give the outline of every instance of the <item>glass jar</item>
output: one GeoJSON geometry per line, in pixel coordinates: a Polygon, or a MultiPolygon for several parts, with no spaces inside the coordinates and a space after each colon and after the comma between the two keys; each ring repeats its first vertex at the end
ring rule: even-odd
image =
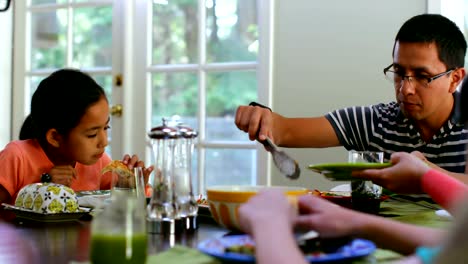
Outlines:
{"type": "Polygon", "coordinates": [[[194,145],[193,140],[197,137],[198,133],[196,131],[184,124],[180,123],[177,126],[181,138],[176,142],[175,167],[174,171],[175,181],[175,190],[177,199],[178,213],[181,218],[185,218],[185,225],[187,229],[195,229],[197,226],[195,217],[196,217],[198,210],[198,206],[193,192],[192,171],[192,160],[194,145]]]}
{"type": "Polygon", "coordinates": [[[162,233],[161,227],[167,224],[171,226],[175,220],[179,218],[176,199],[174,175],[175,153],[176,141],[180,138],[180,134],[177,128],[168,125],[167,119],[163,119],[163,125],[151,129],[151,130],[148,134],[152,148],[155,162],[155,167],[153,180],[152,184],[153,188],[153,193],[147,208],[147,218],[151,227],[149,231],[153,233],[162,233]]]}

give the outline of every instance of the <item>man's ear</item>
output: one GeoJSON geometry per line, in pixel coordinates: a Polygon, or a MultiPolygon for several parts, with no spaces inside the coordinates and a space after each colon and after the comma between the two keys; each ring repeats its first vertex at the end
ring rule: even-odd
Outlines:
{"type": "Polygon", "coordinates": [[[466,74],[465,69],[463,68],[458,68],[457,70],[456,68],[452,74],[452,79],[453,81],[449,91],[450,93],[454,93],[459,85],[461,84],[466,74]]]}
{"type": "Polygon", "coordinates": [[[46,139],[48,143],[55,147],[59,148],[62,140],[62,135],[54,128],[50,128],[46,133],[46,139]]]}

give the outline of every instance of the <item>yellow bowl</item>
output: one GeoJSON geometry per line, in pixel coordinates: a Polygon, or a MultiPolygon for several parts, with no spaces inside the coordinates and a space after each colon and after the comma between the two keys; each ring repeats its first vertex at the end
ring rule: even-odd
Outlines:
{"type": "Polygon", "coordinates": [[[229,229],[235,230],[239,230],[240,228],[238,221],[238,209],[241,204],[247,201],[258,192],[265,189],[279,189],[283,190],[290,200],[295,200],[296,196],[307,194],[307,189],[300,187],[276,186],[215,186],[207,188],[207,198],[211,214],[218,224],[229,229]]]}

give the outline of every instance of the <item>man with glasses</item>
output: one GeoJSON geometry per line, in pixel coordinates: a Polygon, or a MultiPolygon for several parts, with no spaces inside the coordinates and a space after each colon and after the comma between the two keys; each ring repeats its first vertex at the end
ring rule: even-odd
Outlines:
{"type": "MultiPolygon", "coordinates": [[[[464,36],[455,23],[440,15],[424,14],[413,17],[405,22],[396,35],[393,50],[393,63],[384,69],[385,76],[394,84],[396,101],[368,106],[350,107],[333,111],[321,117],[303,118],[286,118],[257,103],[253,103],[249,106],[240,106],[237,110],[235,122],[238,128],[248,133],[251,140],[264,140],[268,135],[277,145],[285,147],[324,147],[343,146],[347,149],[377,151],[383,151],[385,160],[389,160],[391,154],[398,151],[412,152],[432,166],[468,183],[468,177],[464,176],[466,149],[465,145],[468,141],[468,133],[463,124],[455,121],[454,111],[457,86],[461,83],[465,75],[464,60],[467,46],[464,36]]],[[[407,178],[403,181],[397,181],[383,175],[373,175],[376,183],[396,192],[413,193],[421,193],[419,179],[407,178]]]]}

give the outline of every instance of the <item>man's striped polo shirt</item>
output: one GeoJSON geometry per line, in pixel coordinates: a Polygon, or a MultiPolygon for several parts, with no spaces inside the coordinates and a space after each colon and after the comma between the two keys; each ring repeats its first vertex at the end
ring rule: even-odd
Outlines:
{"type": "Polygon", "coordinates": [[[359,150],[384,151],[384,159],[388,161],[392,153],[401,151],[405,152],[420,151],[431,162],[449,171],[461,173],[465,172],[466,156],[466,144],[468,141],[468,130],[466,130],[464,124],[454,122],[454,114],[452,113],[451,117],[440,129],[430,142],[424,142],[419,132],[412,122],[401,113],[399,106],[395,101],[388,104],[380,104],[368,106],[359,106],[346,108],[333,111],[327,114],[326,117],[332,125],[342,145],[348,150],[359,150]]]}

